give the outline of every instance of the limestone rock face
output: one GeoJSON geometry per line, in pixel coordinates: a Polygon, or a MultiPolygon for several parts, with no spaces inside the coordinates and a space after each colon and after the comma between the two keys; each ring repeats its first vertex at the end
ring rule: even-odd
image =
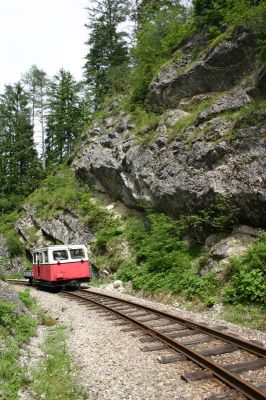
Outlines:
{"type": "MultiPolygon", "coordinates": [[[[169,126],[162,123],[157,124],[157,137],[145,145],[139,144],[132,132],[132,124],[127,124],[129,116],[120,114],[117,123],[108,128],[104,123],[98,124],[95,136],[95,125],[83,141],[83,145],[71,165],[78,177],[82,180],[95,186],[98,190],[106,193],[115,199],[120,200],[129,207],[136,208],[140,207],[140,201],[147,200],[153,208],[173,216],[184,214],[197,213],[199,209],[205,208],[223,196],[229,204],[238,208],[238,217],[240,222],[262,227],[266,225],[266,152],[265,139],[266,127],[264,123],[260,124],[249,122],[250,127],[240,121],[234,128],[234,122],[224,117],[217,116],[196,126],[192,126],[183,132],[182,137],[175,139],[168,143],[163,130],[169,131],[169,126]],[[127,126],[122,134],[119,128],[120,125],[127,126]],[[228,132],[235,132],[232,140],[228,132]]],[[[180,115],[176,111],[175,116],[180,115]]]]}
{"type": "Polygon", "coordinates": [[[266,63],[264,63],[259,69],[255,75],[255,87],[258,91],[259,92],[261,97],[266,98],[266,63]]]}
{"type": "Polygon", "coordinates": [[[162,108],[176,108],[182,98],[215,91],[225,90],[233,87],[243,74],[250,70],[252,63],[252,59],[255,60],[255,50],[256,52],[255,40],[249,33],[244,31],[232,36],[228,37],[216,46],[208,51],[201,59],[194,64],[190,62],[191,60],[191,48],[185,46],[180,50],[185,54],[181,61],[172,63],[162,68],[150,86],[147,103],[152,105],[155,109],[162,108]],[[181,62],[183,59],[183,66],[181,62]]]}
{"type": "Polygon", "coordinates": [[[246,90],[242,89],[233,90],[233,91],[225,96],[221,97],[218,101],[214,102],[213,104],[198,115],[196,122],[197,125],[204,122],[225,111],[229,111],[238,109],[247,104],[251,102],[251,99],[246,90]]]}
{"type": "Polygon", "coordinates": [[[0,235],[0,274],[3,273],[6,275],[9,275],[23,272],[25,269],[25,262],[19,257],[18,256],[11,258],[6,244],[6,241],[3,235],[0,235]]]}
{"type": "Polygon", "coordinates": [[[0,301],[12,302],[16,302],[17,304],[16,309],[15,307],[15,312],[24,314],[28,314],[28,312],[26,308],[21,301],[18,295],[9,284],[1,280],[0,281],[0,301]]]}
{"type": "Polygon", "coordinates": [[[8,249],[7,249],[5,237],[1,234],[0,235],[0,258],[5,257],[9,256],[8,255],[8,249]]]}
{"type": "Polygon", "coordinates": [[[34,247],[46,246],[50,244],[58,243],[67,244],[86,244],[92,240],[93,236],[92,232],[81,222],[77,214],[66,210],[65,212],[49,219],[41,219],[36,216],[33,209],[28,208],[23,216],[17,221],[16,228],[22,240],[26,245],[28,250],[30,250],[34,247]]]}
{"type": "Polygon", "coordinates": [[[147,106],[160,114],[159,120],[142,129],[136,134],[136,118],[121,111],[115,114],[115,105],[109,109],[109,115],[105,119],[94,124],[83,140],[82,145],[71,165],[78,177],[85,182],[95,185],[96,189],[103,192],[133,208],[137,208],[146,200],[155,210],[164,212],[171,216],[195,213],[216,203],[221,199],[226,200],[228,206],[237,208],[238,222],[258,227],[266,227],[266,148],[265,144],[266,124],[266,113],[260,110],[247,111],[254,99],[260,98],[265,86],[265,66],[261,67],[254,74],[254,65],[257,48],[256,39],[249,32],[239,29],[213,46],[208,48],[203,34],[196,34],[178,49],[180,56],[174,61],[162,68],[150,86],[146,102],[147,106]],[[253,74],[253,82],[249,81],[247,88],[241,78],[248,73],[253,74]],[[196,48],[200,50],[197,62],[192,58],[196,48]]]}
{"type": "Polygon", "coordinates": [[[229,257],[243,255],[247,250],[249,245],[251,245],[259,234],[259,230],[245,225],[239,225],[234,228],[230,235],[226,237],[221,239],[218,234],[213,234],[208,237],[205,242],[205,246],[206,250],[209,250],[210,258],[206,265],[200,271],[201,275],[204,275],[210,271],[214,270],[219,273],[223,271],[224,268],[227,264],[229,257]]]}

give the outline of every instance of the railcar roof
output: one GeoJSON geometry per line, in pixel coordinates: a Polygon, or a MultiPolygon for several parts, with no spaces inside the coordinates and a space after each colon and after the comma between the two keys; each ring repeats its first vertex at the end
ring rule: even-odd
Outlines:
{"type": "Polygon", "coordinates": [[[56,245],[44,247],[40,248],[32,249],[32,253],[49,250],[62,250],[75,249],[86,248],[86,245],[84,244],[71,244],[67,245],[56,245]]]}

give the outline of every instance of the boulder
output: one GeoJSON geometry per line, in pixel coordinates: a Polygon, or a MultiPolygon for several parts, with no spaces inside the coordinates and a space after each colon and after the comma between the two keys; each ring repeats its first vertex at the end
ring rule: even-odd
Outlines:
{"type": "Polygon", "coordinates": [[[121,280],[117,280],[113,282],[113,288],[117,289],[122,287],[123,286],[123,282],[121,280]]]}
{"type": "MultiPolygon", "coordinates": [[[[175,62],[162,68],[159,73],[150,86],[146,102],[155,109],[166,108],[174,108],[178,106],[182,98],[189,97],[210,92],[226,90],[233,87],[245,73],[249,71],[252,65],[252,59],[255,63],[254,50],[256,50],[255,38],[248,32],[244,30],[227,37],[216,46],[212,48],[199,60],[195,63],[188,63],[183,66],[175,62]]],[[[188,57],[189,61],[192,58],[188,57]]]]}
{"type": "Polygon", "coordinates": [[[255,75],[254,80],[254,85],[261,97],[266,98],[266,63],[264,63],[258,70],[255,75]]]}
{"type": "Polygon", "coordinates": [[[5,237],[1,234],[0,235],[0,258],[5,257],[9,256],[8,255],[8,249],[7,249],[5,237]]]}
{"type": "Polygon", "coordinates": [[[16,304],[14,311],[21,314],[28,314],[28,312],[26,308],[20,299],[18,295],[11,286],[7,283],[1,280],[0,281],[0,301],[5,301],[9,303],[11,302],[15,302],[16,304]]]}
{"type": "Polygon", "coordinates": [[[240,108],[246,104],[250,103],[252,101],[250,97],[247,93],[247,90],[243,89],[236,89],[231,92],[225,96],[223,96],[215,102],[209,107],[199,114],[196,121],[196,126],[214,117],[218,114],[222,112],[228,111],[232,111],[240,108]]]}
{"type": "Polygon", "coordinates": [[[212,234],[208,236],[205,242],[205,249],[209,251],[210,257],[207,263],[203,267],[200,272],[201,275],[204,275],[212,270],[218,273],[222,273],[229,261],[229,258],[233,256],[239,256],[243,254],[248,251],[248,246],[252,244],[256,239],[260,232],[259,230],[249,226],[245,225],[239,225],[232,230],[231,234],[225,237],[221,238],[221,235],[217,234],[212,234]]]}

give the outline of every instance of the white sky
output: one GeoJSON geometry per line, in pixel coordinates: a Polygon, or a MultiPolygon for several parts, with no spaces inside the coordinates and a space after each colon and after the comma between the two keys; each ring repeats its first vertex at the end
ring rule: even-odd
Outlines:
{"type": "Polygon", "coordinates": [[[84,26],[87,21],[88,11],[84,8],[91,5],[91,0],[0,0],[0,27],[1,49],[0,76],[0,93],[3,93],[5,84],[14,83],[21,79],[22,74],[28,71],[33,64],[42,69],[51,77],[57,73],[62,67],[71,72],[76,79],[81,79],[82,75],[82,68],[85,62],[84,58],[88,50],[85,42],[88,37],[88,29],[84,26]]]}
{"type": "MultiPolygon", "coordinates": [[[[84,26],[88,21],[88,12],[85,8],[92,5],[93,0],[0,0],[0,28],[1,48],[0,52],[1,56],[0,67],[0,93],[3,93],[5,84],[12,84],[20,80],[23,74],[27,72],[33,64],[47,73],[49,77],[54,76],[62,67],[66,70],[70,71],[77,81],[82,78],[82,68],[85,63],[84,58],[89,48],[84,44],[88,38],[88,29],[84,26]]],[[[189,3],[191,0],[180,0],[184,3],[189,3]]]]}

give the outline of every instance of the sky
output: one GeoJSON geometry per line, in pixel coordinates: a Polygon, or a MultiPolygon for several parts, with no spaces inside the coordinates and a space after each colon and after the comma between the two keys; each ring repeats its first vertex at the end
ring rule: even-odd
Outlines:
{"type": "Polygon", "coordinates": [[[85,8],[91,5],[91,0],[0,0],[0,27],[1,49],[0,76],[0,93],[3,93],[5,84],[12,84],[20,80],[23,74],[27,72],[33,64],[42,69],[51,77],[55,75],[62,67],[71,72],[74,77],[78,80],[82,78],[82,68],[85,62],[84,58],[88,50],[85,43],[88,38],[88,29],[84,26],[88,21],[88,12],[85,8]]]}
{"type": "MultiPolygon", "coordinates": [[[[0,93],[3,93],[5,84],[12,84],[20,80],[25,73],[35,64],[39,68],[45,71],[51,79],[62,67],[73,75],[76,80],[81,80],[83,71],[82,68],[85,63],[84,57],[88,51],[88,47],[85,44],[88,38],[88,29],[84,26],[88,21],[88,12],[86,8],[92,6],[93,0],[0,0],[0,27],[1,49],[0,74],[0,93]]],[[[191,0],[183,0],[182,3],[189,3],[191,0]]],[[[128,26],[122,29],[130,29],[128,26]]]]}

